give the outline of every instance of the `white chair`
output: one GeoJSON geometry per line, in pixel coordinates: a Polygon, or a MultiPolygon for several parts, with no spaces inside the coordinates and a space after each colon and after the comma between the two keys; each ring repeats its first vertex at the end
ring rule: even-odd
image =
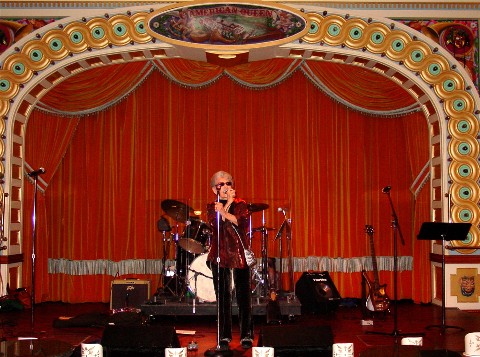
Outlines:
{"type": "Polygon", "coordinates": [[[101,344],[95,343],[90,344],[86,343],[81,343],[81,356],[84,357],[103,357],[103,347],[101,344]]]}
{"type": "Polygon", "coordinates": [[[187,347],[182,347],[180,348],[165,348],[165,357],[187,357],[187,347]]]}
{"type": "Polygon", "coordinates": [[[274,348],[272,347],[252,347],[252,357],[274,357],[274,348]]]}
{"type": "Polygon", "coordinates": [[[465,335],[465,352],[464,354],[468,356],[480,356],[480,332],[473,332],[465,335]]]}
{"type": "Polygon", "coordinates": [[[354,355],[354,347],[353,343],[334,343],[332,347],[332,353],[333,357],[353,357],[354,355]]]}
{"type": "Polygon", "coordinates": [[[407,345],[422,346],[423,344],[423,337],[405,337],[401,339],[401,345],[407,345]]]}

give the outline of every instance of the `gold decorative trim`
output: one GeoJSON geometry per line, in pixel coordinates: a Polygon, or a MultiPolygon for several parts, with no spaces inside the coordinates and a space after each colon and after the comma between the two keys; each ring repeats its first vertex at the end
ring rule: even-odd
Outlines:
{"type": "MultiPolygon", "coordinates": [[[[296,4],[321,7],[343,9],[362,9],[385,10],[480,10],[480,5],[478,2],[469,0],[461,1],[463,0],[451,1],[446,0],[440,1],[426,1],[420,2],[413,0],[397,1],[387,0],[365,1],[343,0],[345,1],[331,0],[316,1],[294,0],[290,0],[278,2],[273,0],[264,0],[265,3],[271,3],[296,4]]],[[[103,9],[151,5],[168,4],[173,3],[167,0],[153,1],[130,1],[132,0],[104,1],[87,0],[81,1],[67,1],[63,0],[35,1],[23,0],[25,1],[3,1],[2,5],[4,9],[46,9],[50,8],[55,9],[103,9]]],[[[189,0],[180,0],[175,3],[189,3],[189,0]]]]}
{"type": "MultiPolygon", "coordinates": [[[[313,9],[305,13],[311,24],[309,32],[300,41],[282,46],[291,48],[290,55],[295,58],[335,61],[341,61],[346,58],[344,49],[348,49],[352,57],[358,57],[356,64],[387,75],[411,92],[421,104],[427,118],[431,119],[432,153],[431,179],[432,189],[432,218],[437,221],[446,220],[444,193],[451,192],[451,217],[454,222],[471,222],[470,241],[457,244],[476,246],[480,245],[478,194],[480,173],[479,158],[479,143],[476,136],[480,114],[478,94],[468,83],[468,75],[456,68],[456,63],[429,39],[411,29],[399,25],[392,21],[383,21],[335,14],[313,9]]],[[[4,54],[5,60],[0,71],[0,135],[5,135],[7,124],[13,129],[16,121],[21,128],[34,105],[36,98],[42,95],[40,78],[47,83],[52,71],[73,73],[87,69],[98,50],[106,58],[112,57],[112,62],[125,60],[118,56],[119,47],[123,47],[122,53],[136,51],[136,58],[142,57],[146,59],[169,56],[170,52],[165,49],[169,44],[156,43],[145,30],[145,21],[149,13],[148,9],[134,14],[107,16],[96,16],[90,19],[80,18],[70,18],[68,23],[60,24],[55,28],[37,31],[35,38],[26,39],[21,47],[10,49],[4,54]],[[92,59],[88,61],[68,60],[73,56],[82,54],[92,59]],[[60,61],[66,61],[68,68],[57,69],[60,61]],[[49,71],[49,75],[42,74],[54,64],[57,68],[49,71]],[[16,113],[9,113],[14,102],[16,113]],[[32,84],[36,85],[34,94],[30,92],[32,84]],[[113,46],[112,53],[107,50],[113,46]],[[21,93],[21,99],[16,98],[21,93]]],[[[13,166],[12,162],[22,162],[18,146],[11,154],[19,156],[5,162],[13,166]]],[[[5,170],[4,161],[0,161],[0,171],[12,175],[12,167],[5,170]]],[[[7,184],[14,185],[17,181],[7,176],[7,184]]],[[[12,138],[7,138],[7,145],[13,145],[12,138]]],[[[1,152],[10,153],[2,148],[1,152]]],[[[467,250],[458,250],[463,254],[467,250]]]]}

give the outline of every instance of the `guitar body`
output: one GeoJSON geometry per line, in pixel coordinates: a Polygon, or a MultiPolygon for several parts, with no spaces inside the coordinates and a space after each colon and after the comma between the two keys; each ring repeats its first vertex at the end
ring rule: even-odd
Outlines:
{"type": "Polygon", "coordinates": [[[386,284],[381,285],[379,284],[378,271],[375,252],[374,246],[373,235],[373,227],[367,224],[366,228],[366,232],[369,236],[370,240],[370,246],[372,259],[372,263],[374,275],[373,281],[369,278],[365,270],[361,272],[368,286],[369,290],[367,299],[366,304],[367,309],[371,311],[378,311],[383,312],[388,310],[390,305],[390,300],[386,292],[386,284]]]}
{"type": "Polygon", "coordinates": [[[365,271],[362,271],[362,274],[366,281],[369,289],[369,293],[367,297],[366,304],[367,309],[371,311],[378,311],[382,312],[388,310],[390,306],[390,301],[388,296],[386,292],[386,284],[380,285],[376,288],[374,282],[370,280],[365,271]]]}

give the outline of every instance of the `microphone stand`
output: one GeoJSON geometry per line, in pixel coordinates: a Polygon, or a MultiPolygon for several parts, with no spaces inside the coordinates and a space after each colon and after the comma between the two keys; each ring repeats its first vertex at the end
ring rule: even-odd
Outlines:
{"type": "Polygon", "coordinates": [[[386,194],[389,200],[390,205],[392,212],[392,226],[393,231],[394,259],[394,307],[393,311],[394,325],[393,331],[389,333],[370,331],[366,332],[372,334],[386,335],[393,336],[395,344],[399,343],[398,342],[398,338],[402,336],[424,336],[424,333],[407,333],[409,334],[401,333],[398,329],[398,308],[397,304],[398,296],[397,298],[398,274],[398,248],[397,250],[398,242],[397,233],[398,231],[403,246],[405,243],[400,227],[397,215],[390,194],[391,186],[387,186],[382,189],[382,193],[386,194]]]}
{"type": "MultiPolygon", "coordinates": [[[[217,265],[217,277],[216,281],[217,291],[216,302],[217,324],[217,344],[215,348],[208,349],[204,354],[206,356],[216,357],[231,356],[234,354],[228,347],[223,349],[220,345],[220,306],[219,302],[220,292],[220,220],[221,218],[219,210],[216,214],[217,224],[217,255],[216,259],[217,265]]],[[[217,188],[217,201],[215,202],[220,202],[220,190],[221,189],[217,188]]]]}
{"type": "Polygon", "coordinates": [[[32,263],[31,272],[31,327],[33,333],[35,326],[35,262],[36,254],[35,256],[36,248],[36,238],[37,234],[36,225],[37,196],[38,188],[38,175],[45,173],[44,167],[39,169],[31,172],[27,175],[33,178],[34,184],[33,206],[32,215],[32,242],[31,265],[32,263]]]}

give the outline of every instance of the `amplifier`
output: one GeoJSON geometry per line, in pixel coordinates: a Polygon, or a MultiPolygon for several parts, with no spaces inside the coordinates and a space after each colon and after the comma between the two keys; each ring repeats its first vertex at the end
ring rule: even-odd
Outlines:
{"type": "Polygon", "coordinates": [[[150,280],[128,279],[119,279],[117,280],[113,280],[111,284],[110,309],[133,308],[138,308],[148,300],[150,296],[150,280]]]}
{"type": "Polygon", "coordinates": [[[307,272],[304,272],[295,285],[295,292],[302,305],[302,310],[306,312],[326,312],[337,309],[341,299],[340,295],[327,271],[311,271],[307,272]]]}

